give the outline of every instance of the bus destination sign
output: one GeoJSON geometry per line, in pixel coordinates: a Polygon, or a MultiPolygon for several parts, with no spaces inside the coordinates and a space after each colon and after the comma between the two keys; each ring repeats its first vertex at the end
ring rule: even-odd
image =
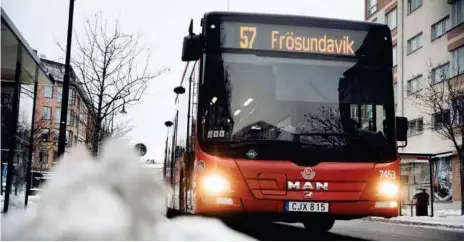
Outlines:
{"type": "Polygon", "coordinates": [[[230,48],[277,51],[325,54],[354,56],[368,33],[366,31],[350,30],[309,27],[282,25],[261,24],[230,22],[223,22],[221,26],[222,48],[230,48]]]}

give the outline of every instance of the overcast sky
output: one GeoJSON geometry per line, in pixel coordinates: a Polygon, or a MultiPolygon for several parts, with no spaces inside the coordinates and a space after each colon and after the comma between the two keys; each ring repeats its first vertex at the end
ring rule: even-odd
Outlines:
{"type": "MultiPolygon", "coordinates": [[[[166,129],[163,122],[171,118],[174,107],[174,97],[173,88],[179,85],[184,65],[180,59],[183,36],[187,34],[189,20],[193,18],[197,33],[199,28],[199,21],[206,11],[226,11],[228,5],[226,0],[128,0],[75,0],[74,30],[81,34],[84,20],[97,11],[101,11],[105,19],[110,23],[119,19],[123,31],[141,34],[143,40],[151,50],[152,60],[150,64],[153,72],[162,66],[171,67],[171,72],[151,82],[143,101],[136,105],[128,108],[126,118],[131,119],[131,124],[135,127],[129,135],[132,143],[141,142],[146,144],[148,149],[147,158],[163,159],[164,143],[166,136],[166,129]]],[[[64,45],[66,38],[69,0],[2,0],[2,6],[31,47],[38,50],[39,54],[43,54],[49,59],[64,62],[64,55],[57,46],[57,41],[64,45]]],[[[364,20],[364,0],[229,0],[229,11],[292,14],[358,20],[364,20]]]]}

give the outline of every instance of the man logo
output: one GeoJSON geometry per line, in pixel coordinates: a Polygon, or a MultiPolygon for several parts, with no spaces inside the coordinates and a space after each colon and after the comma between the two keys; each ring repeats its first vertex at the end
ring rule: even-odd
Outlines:
{"type": "Polygon", "coordinates": [[[310,190],[323,191],[327,191],[328,189],[328,182],[318,182],[312,183],[309,181],[304,182],[302,188],[301,185],[302,185],[300,181],[294,181],[296,182],[288,181],[287,182],[287,189],[290,190],[310,190]]]}
{"type": "Polygon", "coordinates": [[[253,159],[258,155],[254,150],[251,150],[247,152],[246,155],[248,158],[253,159]]]}
{"type": "Polygon", "coordinates": [[[301,173],[301,175],[302,175],[304,179],[309,180],[313,179],[314,178],[316,174],[311,168],[308,167],[304,169],[301,173]]]}
{"type": "Polygon", "coordinates": [[[312,198],[313,192],[305,192],[305,194],[304,198],[307,199],[311,199],[312,198]]]}

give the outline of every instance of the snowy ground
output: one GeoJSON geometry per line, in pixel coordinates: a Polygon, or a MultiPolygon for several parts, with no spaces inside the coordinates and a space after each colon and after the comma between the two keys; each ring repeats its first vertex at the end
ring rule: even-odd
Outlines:
{"type": "Polygon", "coordinates": [[[424,226],[442,227],[447,228],[457,229],[464,230],[464,216],[461,216],[461,209],[442,209],[434,210],[434,217],[426,216],[422,216],[418,217],[416,216],[410,217],[411,213],[409,209],[403,209],[403,216],[388,219],[377,217],[371,217],[366,219],[370,220],[379,221],[393,223],[413,225],[424,226]]]}
{"type": "MultiPolygon", "coordinates": [[[[25,195],[26,194],[22,193],[17,195],[11,194],[10,197],[9,208],[9,212],[15,212],[21,210],[23,210],[25,206],[24,207],[25,201],[25,195]]],[[[29,196],[28,200],[28,206],[33,206],[35,202],[39,199],[40,196],[39,195],[35,195],[33,196],[29,196]]],[[[4,193],[1,197],[1,205],[0,209],[2,209],[3,211],[4,201],[4,193]]]]}
{"type": "MultiPolygon", "coordinates": [[[[12,194],[10,196],[9,206],[9,210],[12,211],[17,210],[24,209],[24,204],[25,200],[24,193],[16,195],[12,194]]],[[[4,193],[1,197],[1,207],[3,210],[4,202],[4,193]]]]}

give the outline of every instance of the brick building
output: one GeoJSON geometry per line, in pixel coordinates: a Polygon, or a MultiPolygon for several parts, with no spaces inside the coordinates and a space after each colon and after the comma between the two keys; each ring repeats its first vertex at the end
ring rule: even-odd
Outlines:
{"type": "MultiPolygon", "coordinates": [[[[34,161],[33,165],[34,169],[44,171],[50,169],[53,165],[57,157],[59,130],[59,125],[61,117],[62,88],[64,73],[64,64],[49,60],[41,59],[42,62],[50,76],[55,81],[55,85],[38,85],[37,91],[36,110],[36,147],[34,153],[34,161]]],[[[89,114],[89,110],[84,99],[88,99],[82,87],[76,81],[76,75],[71,68],[71,74],[68,104],[67,126],[66,133],[66,147],[77,146],[86,146],[89,150],[91,147],[90,136],[92,132],[92,115],[89,114]]]]}
{"type": "MultiPolygon", "coordinates": [[[[464,0],[365,0],[365,20],[367,21],[387,24],[392,31],[393,49],[393,67],[395,90],[395,103],[397,115],[406,117],[410,120],[408,146],[399,151],[404,154],[401,161],[402,191],[403,202],[409,201],[417,190],[422,187],[430,189],[430,173],[434,181],[433,188],[433,196],[436,202],[457,202],[461,200],[460,163],[454,147],[451,141],[439,135],[434,129],[443,124],[439,119],[447,114],[427,114],[416,105],[414,105],[413,94],[420,91],[427,83],[438,84],[437,80],[445,78],[461,78],[464,73],[464,0]],[[428,128],[425,124],[432,124],[428,128]]],[[[459,112],[459,110],[451,110],[447,112],[459,112]]]]}

